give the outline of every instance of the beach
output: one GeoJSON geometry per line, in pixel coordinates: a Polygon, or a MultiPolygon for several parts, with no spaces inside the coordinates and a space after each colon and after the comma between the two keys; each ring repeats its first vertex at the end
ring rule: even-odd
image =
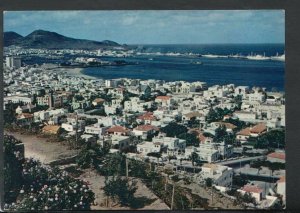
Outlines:
{"type": "Polygon", "coordinates": [[[100,79],[92,76],[91,76],[83,74],[83,68],[60,68],[56,67],[58,68],[53,68],[52,71],[57,73],[60,74],[64,73],[67,76],[74,77],[78,77],[86,79],[91,79],[89,80],[96,79],[100,79]]]}

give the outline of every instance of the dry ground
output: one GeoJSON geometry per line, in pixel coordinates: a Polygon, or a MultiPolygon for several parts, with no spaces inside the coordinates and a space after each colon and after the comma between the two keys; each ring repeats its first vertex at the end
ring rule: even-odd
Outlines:
{"type": "Polygon", "coordinates": [[[75,155],[79,151],[75,150],[69,150],[67,146],[59,142],[47,142],[47,138],[42,138],[35,135],[28,135],[22,134],[18,132],[9,132],[5,131],[5,133],[12,135],[16,138],[20,140],[24,143],[25,151],[25,157],[27,158],[31,158],[31,157],[39,160],[44,164],[46,164],[54,160],[61,159],[75,155]]]}

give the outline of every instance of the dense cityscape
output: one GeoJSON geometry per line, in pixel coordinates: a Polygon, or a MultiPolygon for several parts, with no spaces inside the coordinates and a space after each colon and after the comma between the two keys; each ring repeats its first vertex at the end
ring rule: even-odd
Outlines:
{"type": "Polygon", "coordinates": [[[82,66],[96,62],[100,65],[116,66],[93,56],[130,57],[131,51],[119,49],[102,51],[73,50],[21,49],[13,46],[5,49],[4,68],[4,117],[5,135],[4,139],[5,157],[5,208],[12,210],[54,210],[67,209],[71,210],[136,209],[176,210],[195,209],[281,209],[285,207],[285,97],[283,92],[268,91],[264,88],[233,84],[208,86],[205,82],[197,81],[193,82],[131,79],[127,78],[109,79],[94,78],[82,74],[80,68],[57,63],[25,64],[22,59],[37,55],[50,60],[67,54],[78,55],[68,65],[82,66]]]}

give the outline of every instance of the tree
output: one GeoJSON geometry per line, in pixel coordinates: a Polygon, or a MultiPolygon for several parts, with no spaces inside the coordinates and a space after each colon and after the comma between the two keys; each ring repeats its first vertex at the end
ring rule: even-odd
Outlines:
{"type": "Polygon", "coordinates": [[[98,145],[90,146],[92,145],[86,145],[79,153],[76,159],[76,163],[77,163],[79,167],[83,168],[87,168],[91,167],[98,168],[99,165],[101,161],[100,158],[104,156],[104,153],[100,146],[98,145]]]}
{"type": "Polygon", "coordinates": [[[187,132],[187,127],[186,127],[182,125],[180,125],[174,122],[171,123],[166,126],[162,128],[161,127],[161,131],[166,133],[167,135],[167,137],[176,137],[174,136],[178,137],[179,135],[187,132]]]}
{"type": "Polygon", "coordinates": [[[206,177],[205,182],[206,187],[212,187],[213,181],[211,178],[207,178],[206,177]]]}
{"type": "Polygon", "coordinates": [[[107,157],[102,165],[102,167],[97,170],[103,175],[108,176],[118,175],[122,176],[126,175],[126,156],[123,154],[117,153],[115,153],[108,156],[107,157]]]}
{"type": "Polygon", "coordinates": [[[194,167],[194,163],[199,159],[199,155],[195,152],[192,152],[191,157],[190,155],[191,162],[192,160],[192,164],[194,167]]]}
{"type": "Polygon", "coordinates": [[[22,183],[22,165],[24,161],[21,154],[21,150],[16,146],[22,142],[12,137],[14,136],[4,135],[4,144],[3,142],[4,154],[4,194],[5,202],[11,202],[15,200],[17,195],[13,192],[19,191],[22,183]]]}
{"type": "Polygon", "coordinates": [[[129,172],[130,176],[135,177],[141,178],[145,179],[147,176],[147,172],[148,168],[146,164],[140,161],[136,160],[130,160],[129,167],[129,172]]]}
{"type": "Polygon", "coordinates": [[[215,134],[214,141],[219,142],[224,141],[224,139],[227,135],[226,127],[223,125],[222,125],[215,130],[215,134]]]}
{"type": "Polygon", "coordinates": [[[252,140],[256,141],[255,142],[255,148],[265,149],[272,148],[284,148],[285,146],[285,130],[272,130],[252,140]]]}
{"type": "Polygon", "coordinates": [[[103,186],[104,193],[106,196],[111,197],[114,201],[118,200],[119,203],[123,206],[130,206],[134,204],[134,193],[137,191],[136,182],[132,181],[129,181],[129,179],[118,176],[116,177],[114,176],[110,178],[106,177],[105,184],[104,188],[103,186]]]}
{"type": "Polygon", "coordinates": [[[183,133],[179,135],[178,134],[178,138],[186,140],[186,146],[199,146],[199,141],[196,136],[196,135],[188,133],[183,133]]]}

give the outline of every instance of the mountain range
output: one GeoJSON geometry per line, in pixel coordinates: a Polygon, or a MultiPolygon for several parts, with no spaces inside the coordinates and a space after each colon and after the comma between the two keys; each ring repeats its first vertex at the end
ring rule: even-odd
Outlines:
{"type": "Polygon", "coordinates": [[[113,41],[106,40],[102,41],[95,41],[82,39],[78,39],[67,37],[57,33],[43,30],[36,30],[24,37],[18,33],[10,31],[11,32],[4,32],[4,48],[12,45],[19,46],[25,48],[29,48],[62,49],[79,49],[92,50],[106,48],[118,47],[123,46],[113,41]]]}

